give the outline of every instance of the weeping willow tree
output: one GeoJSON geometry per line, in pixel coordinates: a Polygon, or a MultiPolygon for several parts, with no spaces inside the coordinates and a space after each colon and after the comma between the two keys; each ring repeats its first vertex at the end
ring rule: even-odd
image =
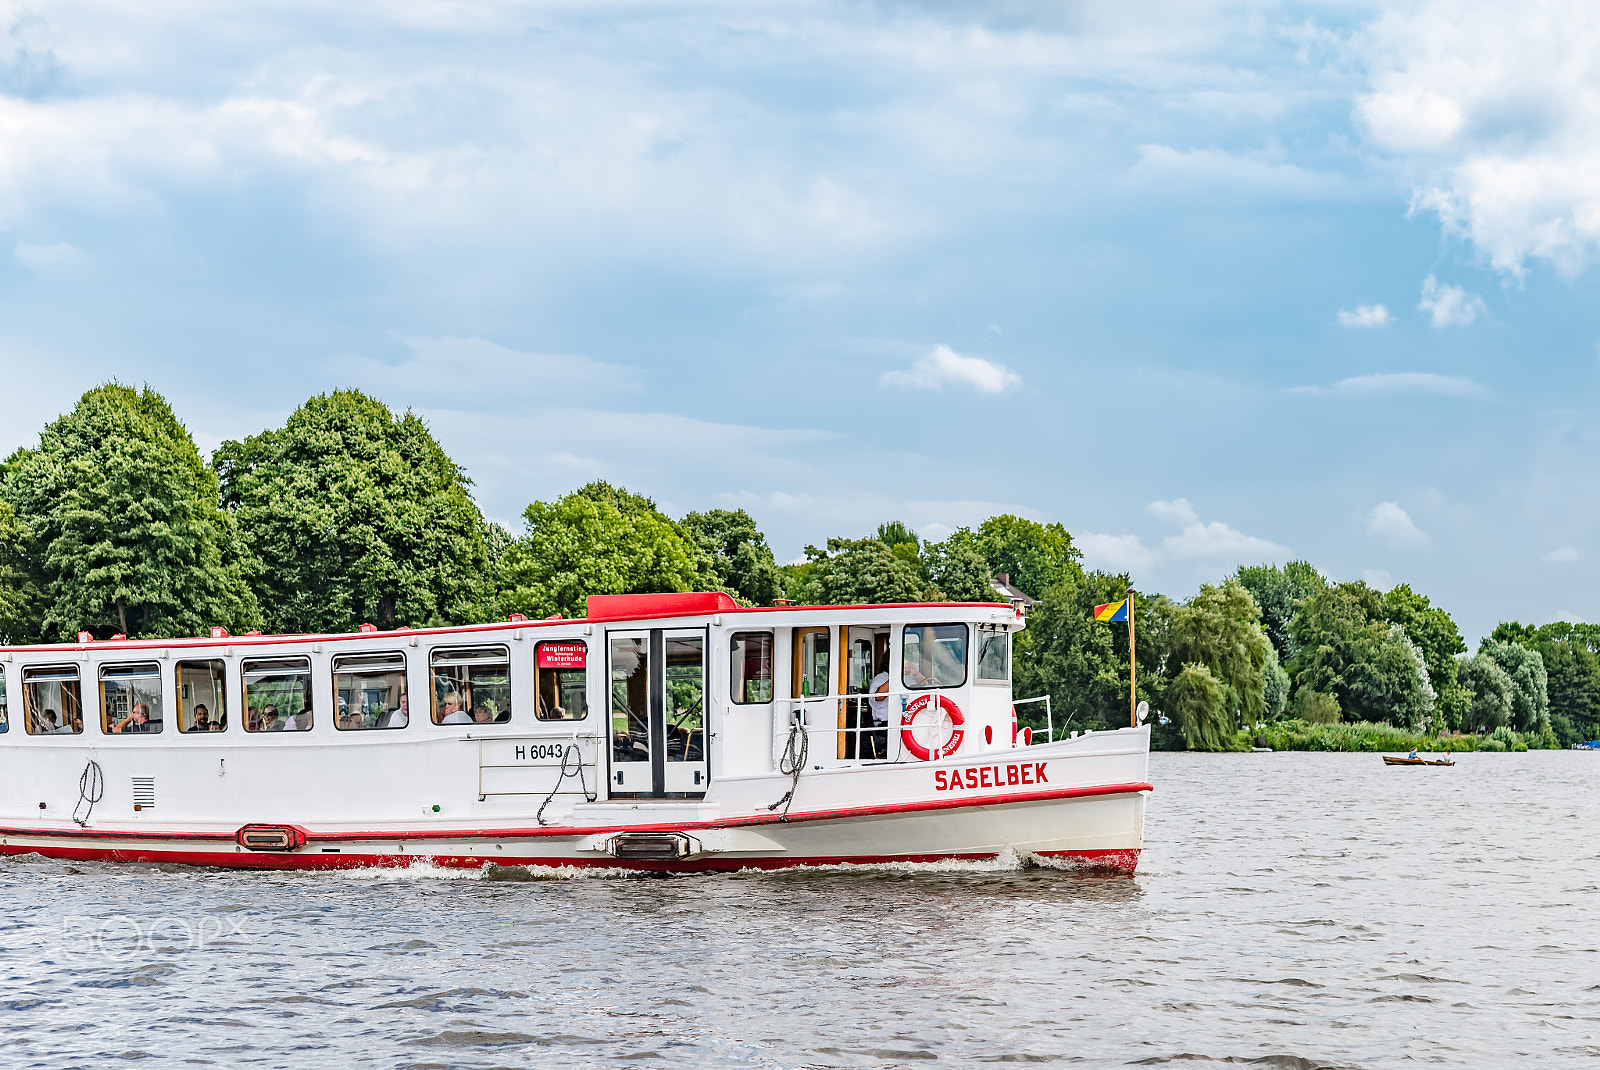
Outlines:
{"type": "Polygon", "coordinates": [[[1189,749],[1215,751],[1228,749],[1235,730],[1233,713],[1229,705],[1231,689],[1216,678],[1206,666],[1198,663],[1187,663],[1167,687],[1166,703],[1189,749]]]}

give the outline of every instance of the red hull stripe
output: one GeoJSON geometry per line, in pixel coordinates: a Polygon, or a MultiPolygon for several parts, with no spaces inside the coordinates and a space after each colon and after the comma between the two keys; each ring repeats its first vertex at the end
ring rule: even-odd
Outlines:
{"type": "MultiPolygon", "coordinates": [[[[307,831],[308,842],[392,841],[456,839],[571,837],[610,833],[623,829],[646,831],[694,831],[780,823],[780,816],[773,814],[714,821],[580,827],[558,826],[523,828],[472,828],[468,829],[323,832],[307,831]]],[[[1015,793],[790,813],[788,823],[838,820],[971,807],[980,807],[1154,791],[1150,783],[1122,784],[1053,789],[1042,792],[1015,793]]],[[[0,827],[0,835],[45,836],[60,838],[201,841],[234,842],[236,832],[144,831],[10,827],[0,827]]],[[[229,852],[227,859],[239,857],[229,852]]]]}
{"type": "MultiPolygon", "coordinates": [[[[619,869],[681,872],[756,869],[770,870],[824,865],[984,861],[996,857],[992,854],[975,853],[743,858],[708,858],[674,862],[623,862],[612,858],[582,859],[533,856],[517,856],[491,859],[480,856],[433,855],[276,853],[193,851],[171,851],[139,847],[107,848],[80,846],[29,846],[12,844],[0,847],[0,855],[37,854],[59,860],[162,863],[226,868],[316,870],[368,868],[403,868],[423,862],[451,868],[480,869],[490,865],[586,869],[619,869]]],[[[1133,875],[1141,853],[1139,849],[1103,849],[1078,851],[1052,851],[1039,853],[1079,864],[1087,868],[1133,875]]]]}

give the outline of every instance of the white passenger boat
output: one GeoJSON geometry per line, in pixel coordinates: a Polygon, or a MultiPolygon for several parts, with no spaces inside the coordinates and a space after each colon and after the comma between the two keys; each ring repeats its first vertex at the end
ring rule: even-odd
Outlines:
{"type": "Polygon", "coordinates": [[[63,858],[279,868],[486,864],[685,870],[989,858],[1011,851],[1133,872],[1141,852],[1148,758],[1147,727],[1060,737],[1018,729],[1011,691],[1010,639],[1024,624],[1012,606],[982,604],[741,608],[721,593],[591,597],[587,617],[339,635],[231,636],[216,628],[208,638],[0,647],[0,852],[63,858]]]}

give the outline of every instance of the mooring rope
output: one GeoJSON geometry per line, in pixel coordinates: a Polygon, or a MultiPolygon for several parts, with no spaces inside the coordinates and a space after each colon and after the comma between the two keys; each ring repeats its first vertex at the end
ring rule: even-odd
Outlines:
{"type": "Polygon", "coordinates": [[[95,804],[103,799],[104,787],[103,773],[97,762],[91,759],[87,763],[79,781],[80,796],[73,812],[73,820],[81,827],[86,826],[95,804]],[[78,816],[78,811],[87,802],[87,807],[81,819],[78,816]]]}
{"type": "Polygon", "coordinates": [[[558,779],[536,814],[536,819],[541,827],[549,825],[542,816],[545,809],[557,794],[561,785],[568,776],[576,775],[580,782],[580,788],[587,802],[595,802],[598,794],[590,794],[584,777],[581,751],[576,742],[572,742],[564,749],[558,779]],[[568,771],[568,759],[575,755],[577,759],[576,774],[568,771]]]}
{"type": "Polygon", "coordinates": [[[791,727],[785,750],[778,763],[779,772],[792,777],[789,792],[766,809],[773,812],[782,806],[784,811],[780,816],[780,821],[785,821],[801,774],[806,764],[809,747],[809,737],[801,721],[796,721],[791,727]]]}

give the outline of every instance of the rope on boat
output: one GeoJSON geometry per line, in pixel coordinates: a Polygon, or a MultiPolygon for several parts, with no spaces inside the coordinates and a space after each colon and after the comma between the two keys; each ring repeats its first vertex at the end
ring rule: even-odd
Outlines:
{"type": "Polygon", "coordinates": [[[78,783],[80,796],[73,812],[73,820],[81,827],[86,826],[95,804],[103,799],[104,783],[102,770],[96,761],[89,759],[78,783]],[[87,806],[81,819],[78,815],[78,810],[84,807],[86,802],[87,806]]]}
{"type": "Polygon", "coordinates": [[[580,788],[587,802],[594,803],[598,793],[589,793],[584,777],[581,751],[575,741],[568,744],[564,749],[558,779],[536,814],[536,820],[541,827],[549,825],[541,815],[557,793],[561,785],[568,776],[576,775],[580,782],[580,788]],[[569,772],[568,767],[569,757],[577,757],[576,773],[569,772]]]}
{"type": "Polygon", "coordinates": [[[779,772],[792,777],[789,791],[775,803],[766,808],[770,811],[776,811],[781,805],[784,811],[780,816],[780,821],[785,821],[797,787],[798,781],[807,761],[809,746],[809,737],[802,722],[796,720],[791,726],[784,752],[778,764],[779,772]]]}

